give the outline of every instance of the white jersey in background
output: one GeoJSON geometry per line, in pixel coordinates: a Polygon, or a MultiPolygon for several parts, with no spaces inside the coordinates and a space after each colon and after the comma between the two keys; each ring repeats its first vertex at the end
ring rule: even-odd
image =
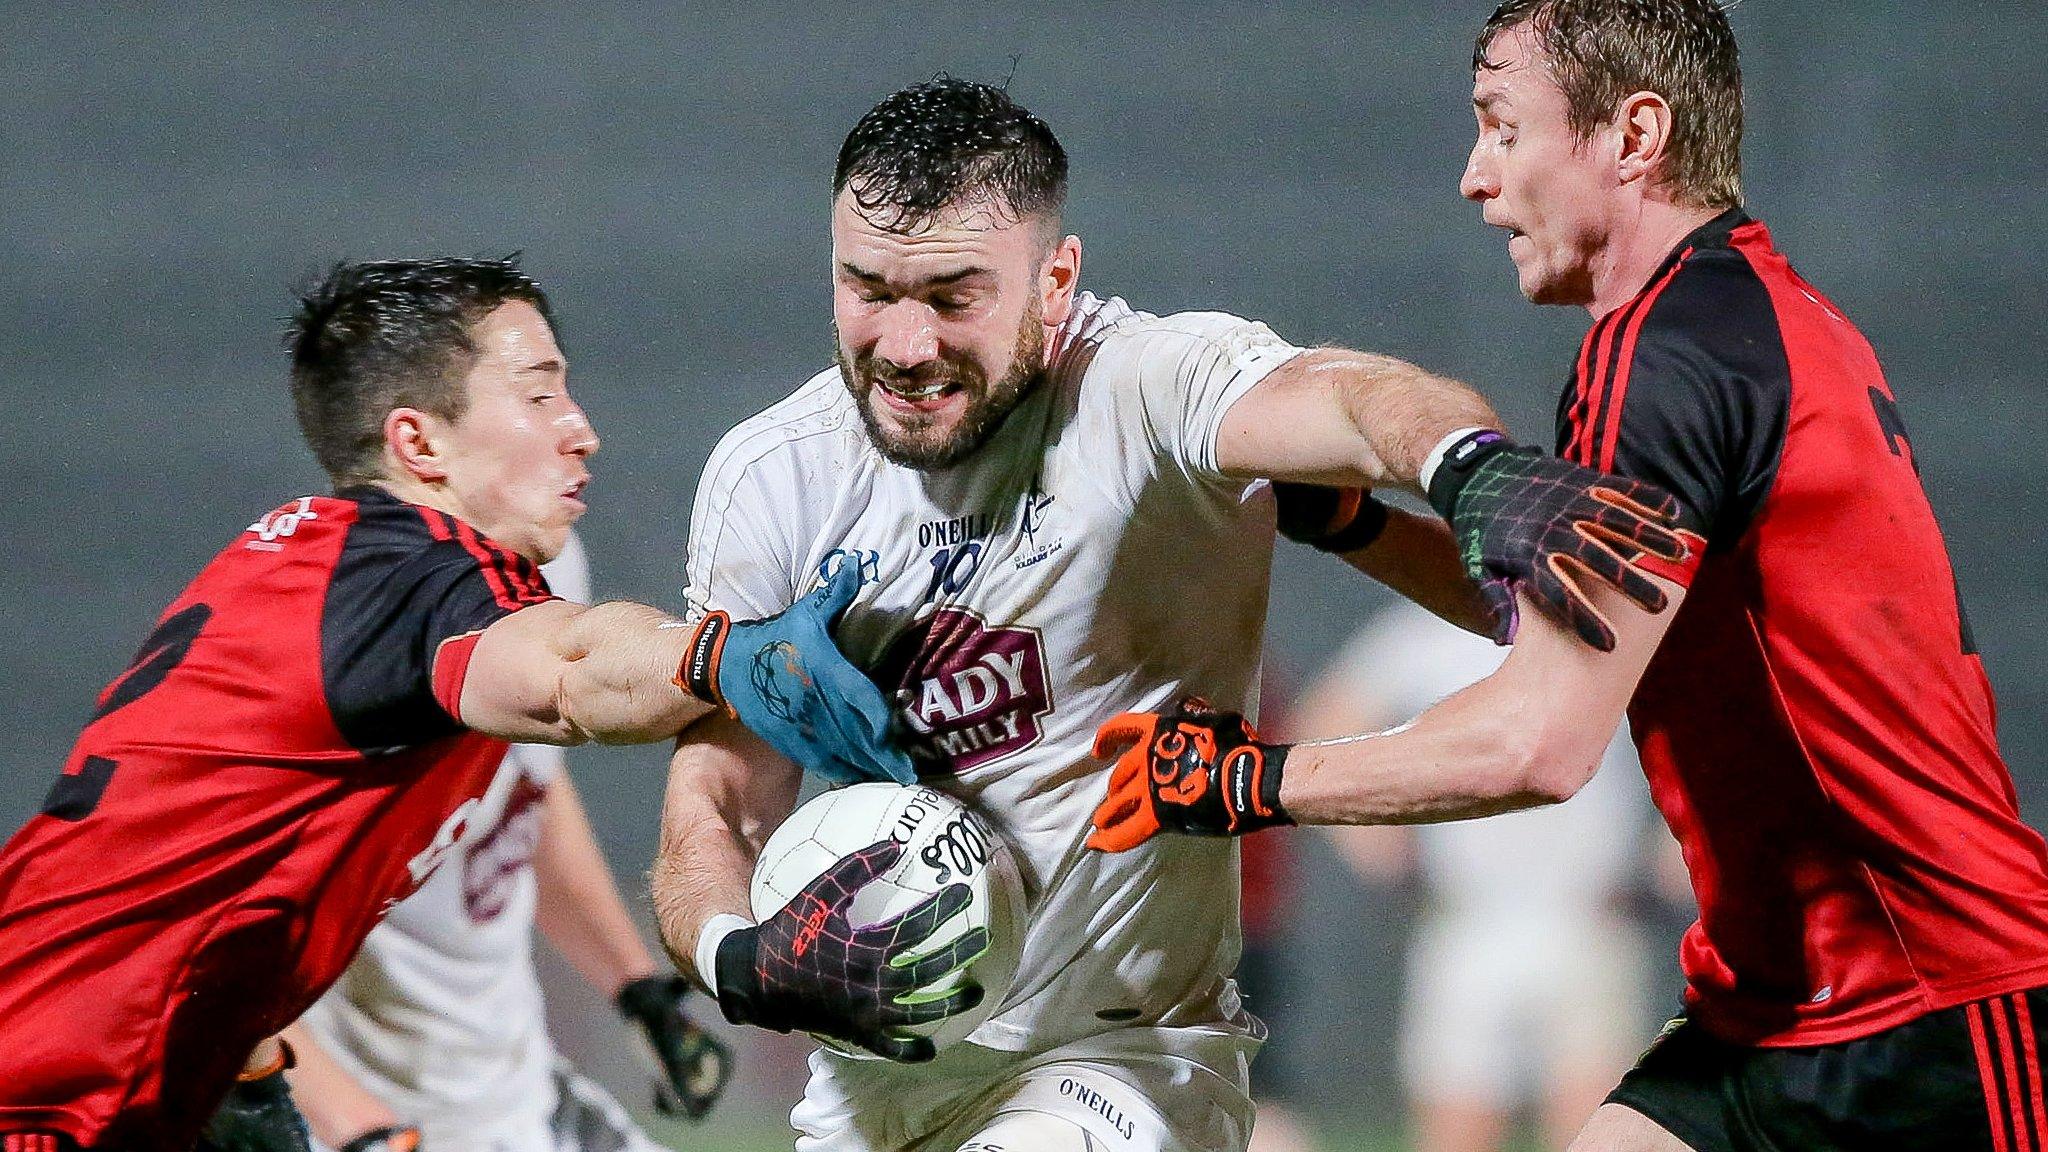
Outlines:
{"type": "Polygon", "coordinates": [[[841,648],[895,697],[913,733],[924,782],[971,803],[1000,829],[1023,860],[1034,911],[1017,978],[997,1013],[966,1043],[917,1068],[816,1053],[812,1084],[795,1117],[802,1149],[896,1148],[972,1121],[974,1098],[1036,1092],[1069,1109],[1110,1148],[1239,1148],[1250,1125],[1245,1072],[1263,1028],[1242,1009],[1229,975],[1239,955],[1237,849],[1232,840],[1162,836],[1127,854],[1083,850],[1107,765],[1089,754],[1097,727],[1121,711],[1169,708],[1182,694],[1202,694],[1219,707],[1252,714],[1274,534],[1269,489],[1217,473],[1214,440],[1227,408],[1269,372],[1300,352],[1260,324],[1213,312],[1157,317],[1084,293],[1049,345],[1047,377],[979,450],[951,468],[926,471],[891,464],[873,446],[836,368],[726,434],[705,468],[691,520],[688,600],[694,616],[713,608],[750,618],[780,611],[842,564],[858,565],[864,587],[837,632],[841,648]],[[1083,1058],[1117,1071],[1102,1083],[1062,1072],[1028,1085],[1030,1067],[1083,1058]],[[1173,1131],[1161,1134],[1147,1110],[1164,1113],[1173,1131]]]}
{"type": "MultiPolygon", "coordinates": [[[[533,961],[537,887],[533,864],[542,829],[542,802],[566,767],[561,747],[515,744],[454,849],[420,888],[396,906],[370,935],[341,978],[302,1019],[342,1067],[405,1122],[419,1124],[427,1152],[561,1152],[581,1146],[555,1133],[557,1113],[595,1109],[631,1129],[624,1109],[561,1062],[546,1031],[543,998],[533,961]]],[[[561,555],[541,569],[553,592],[576,603],[590,602],[591,582],[583,545],[572,533],[561,555]]],[[[607,1142],[607,1148],[655,1147],[634,1129],[624,1142],[607,1142]]]]}
{"type": "MultiPolygon", "coordinates": [[[[1648,1038],[1644,946],[1639,928],[1617,907],[1617,897],[1639,879],[1649,838],[1662,835],[1626,729],[1617,733],[1591,782],[1565,803],[1473,820],[1416,826],[1417,866],[1428,903],[1411,948],[1401,1030],[1402,1071],[1412,1093],[1423,1098],[1453,1097],[1503,1108],[1576,1080],[1597,1086],[1588,1111],[1648,1038]]],[[[1334,658],[1325,676],[1384,706],[1391,720],[1405,720],[1497,670],[1509,650],[1440,620],[1412,603],[1398,602],[1375,616],[1334,658]]]]}

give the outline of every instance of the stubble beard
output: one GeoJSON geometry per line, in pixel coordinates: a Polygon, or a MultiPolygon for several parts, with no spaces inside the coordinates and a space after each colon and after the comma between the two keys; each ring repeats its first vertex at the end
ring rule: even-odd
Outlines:
{"type": "Polygon", "coordinates": [[[931,419],[917,416],[903,417],[886,426],[876,412],[878,377],[890,374],[876,371],[877,362],[873,356],[852,360],[834,328],[835,361],[872,442],[884,458],[897,465],[923,470],[943,469],[971,455],[998,431],[1009,414],[1035,389],[1044,376],[1045,335],[1042,308],[1033,300],[1021,322],[1009,370],[991,385],[979,365],[969,361],[946,361],[944,370],[967,396],[966,407],[949,431],[931,419]]]}

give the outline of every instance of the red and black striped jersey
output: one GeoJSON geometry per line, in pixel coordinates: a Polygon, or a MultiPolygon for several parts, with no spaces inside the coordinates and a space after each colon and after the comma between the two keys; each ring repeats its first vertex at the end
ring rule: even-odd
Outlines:
{"type": "Polygon", "coordinates": [[[105,690],[42,809],[0,851],[0,1130],[60,1131],[87,1147],[188,1148],[256,1042],[294,1020],[339,974],[384,910],[423,881],[455,839],[501,761],[507,745],[462,727],[457,709],[468,660],[483,629],[510,612],[552,599],[536,567],[452,517],[367,487],[297,500],[261,517],[204,568],[168,608],[130,667],[105,690]]]}
{"type": "Polygon", "coordinates": [[[2014,789],[1995,742],[1993,698],[1960,606],[1955,577],[1892,392],[1867,341],[1833,304],[1791,269],[1762,224],[1732,210],[1697,230],[1671,255],[1636,298],[1599,320],[1586,338],[1558,416],[1559,452],[1589,466],[1654,482],[1678,495],[1695,548],[1691,566],[1663,570],[1689,590],[1631,703],[1630,718],[1655,800],[1682,846],[1702,914],[1681,945],[1690,1010],[1709,1030],[1736,1042],[1770,1046],[1821,1044],[1868,1035],[1937,1009],[2048,982],[2048,848],[2019,817],[2014,789]]]}

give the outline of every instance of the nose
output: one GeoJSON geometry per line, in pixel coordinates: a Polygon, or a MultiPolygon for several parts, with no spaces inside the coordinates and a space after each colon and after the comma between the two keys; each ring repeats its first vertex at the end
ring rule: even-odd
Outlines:
{"type": "Polygon", "coordinates": [[[1479,202],[1494,198],[1499,192],[1498,178],[1485,140],[1482,136],[1474,145],[1468,157],[1468,162],[1460,181],[1460,194],[1466,199],[1479,202]]]}
{"type": "Polygon", "coordinates": [[[930,306],[920,301],[905,299],[890,303],[880,318],[880,333],[873,354],[899,368],[911,368],[936,359],[939,354],[939,342],[936,325],[936,314],[930,306]]]}
{"type": "Polygon", "coordinates": [[[561,433],[561,452],[587,458],[599,449],[601,441],[585,412],[573,400],[568,403],[569,410],[558,417],[556,423],[561,433]]]}

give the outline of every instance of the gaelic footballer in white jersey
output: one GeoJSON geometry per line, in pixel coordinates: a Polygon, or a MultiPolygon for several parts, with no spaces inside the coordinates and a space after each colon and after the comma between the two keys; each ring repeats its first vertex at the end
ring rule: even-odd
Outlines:
{"type": "MultiPolygon", "coordinates": [[[[515,744],[455,849],[419,890],[397,905],[370,936],[339,982],[302,1019],[315,1038],[343,1069],[402,1120],[420,1126],[424,1148],[444,1152],[576,1152],[582,1148],[652,1151],[660,1147],[638,1130],[622,1106],[560,1057],[546,1031],[543,997],[533,960],[537,886],[533,863],[542,830],[542,804],[567,768],[563,748],[515,744]]],[[[584,547],[572,533],[562,554],[542,568],[552,590],[571,601],[590,603],[591,583],[584,547]]]]}
{"type": "Polygon", "coordinates": [[[795,1114],[800,1149],[957,1148],[996,1108],[1028,1096],[1110,1149],[1241,1149],[1249,1131],[1248,1062],[1264,1035],[1229,979],[1239,953],[1237,848],[1229,841],[1166,836],[1122,855],[1083,850],[1106,767],[1090,755],[1096,728],[1121,711],[1165,708],[1189,692],[1246,714],[1253,710],[1275,524],[1268,486],[1223,476],[1215,465],[1216,430],[1233,401],[1301,351],[1258,323],[1214,312],[1157,317],[1083,293],[1047,344],[1045,376],[979,449],[953,466],[923,470],[892,463],[877,451],[836,368],[726,434],[705,468],[694,505],[688,558],[690,611],[755,615],[782,609],[843,565],[858,565],[863,588],[836,633],[841,648],[896,697],[924,783],[964,799],[995,824],[1021,857],[1032,901],[1029,933],[1017,977],[995,1015],[964,1043],[915,1068],[817,1052],[806,1098],[795,1114]]]}

